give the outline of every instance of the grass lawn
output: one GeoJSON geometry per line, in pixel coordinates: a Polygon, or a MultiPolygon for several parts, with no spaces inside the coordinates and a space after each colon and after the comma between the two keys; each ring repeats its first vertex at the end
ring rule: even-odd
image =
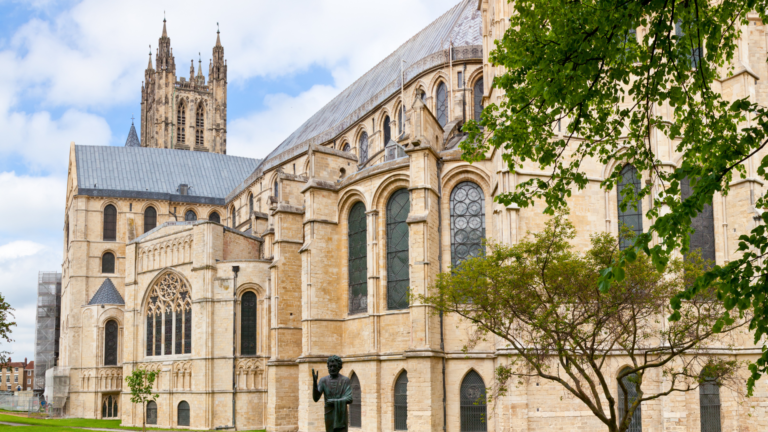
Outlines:
{"type": "MultiPolygon", "coordinates": [[[[111,420],[89,419],[74,418],[68,419],[47,419],[29,418],[21,416],[0,413],[0,421],[4,422],[19,423],[31,426],[10,426],[0,425],[4,432],[56,432],[60,431],[73,432],[82,432],[82,429],[71,429],[77,427],[118,429],[127,430],[141,430],[141,427],[124,427],[120,426],[121,420],[111,420]]],[[[168,429],[154,428],[147,427],[147,430],[166,430],[168,429]]],[[[263,431],[245,431],[248,432],[265,432],[263,431]]]]}

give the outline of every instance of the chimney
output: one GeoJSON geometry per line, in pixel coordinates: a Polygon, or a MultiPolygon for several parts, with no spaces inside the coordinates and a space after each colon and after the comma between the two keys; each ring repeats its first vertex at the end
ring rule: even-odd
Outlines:
{"type": "Polygon", "coordinates": [[[188,191],[189,187],[187,184],[180,184],[178,189],[180,195],[188,195],[188,191]]]}

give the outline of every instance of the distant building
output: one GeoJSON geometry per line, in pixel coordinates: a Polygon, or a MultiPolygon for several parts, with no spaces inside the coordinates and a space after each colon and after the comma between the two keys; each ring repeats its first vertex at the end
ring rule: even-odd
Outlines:
{"type": "Polygon", "coordinates": [[[11,392],[32,390],[34,383],[34,361],[30,362],[25,358],[23,362],[14,362],[9,358],[7,363],[0,366],[0,391],[13,391],[11,392]]]}
{"type": "Polygon", "coordinates": [[[32,371],[30,376],[37,376],[37,382],[33,377],[31,389],[41,392],[45,386],[45,371],[55,366],[59,353],[59,349],[61,306],[61,273],[53,272],[39,272],[38,283],[38,294],[35,337],[35,361],[30,363],[36,365],[36,370],[32,371]]]}

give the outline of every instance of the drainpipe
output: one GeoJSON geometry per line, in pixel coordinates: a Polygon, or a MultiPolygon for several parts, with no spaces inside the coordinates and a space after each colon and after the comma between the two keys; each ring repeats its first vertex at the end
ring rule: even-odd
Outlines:
{"type": "MultiPolygon", "coordinates": [[[[443,431],[446,430],[447,417],[446,400],[446,362],[444,340],[443,312],[439,311],[440,329],[440,349],[443,351],[442,364],[443,408],[443,431]]],[[[438,234],[439,244],[442,240],[442,218],[441,211],[442,183],[441,172],[443,163],[439,158],[436,163],[438,184],[438,196],[437,200],[438,216],[438,234]]],[[[438,270],[442,272],[442,247],[438,247],[438,270]]]]}
{"type": "Polygon", "coordinates": [[[232,428],[237,431],[236,422],[236,393],[237,389],[236,372],[236,333],[237,291],[237,278],[240,268],[239,266],[232,266],[232,270],[234,274],[233,291],[233,366],[232,370],[233,374],[232,418],[232,428]]]}

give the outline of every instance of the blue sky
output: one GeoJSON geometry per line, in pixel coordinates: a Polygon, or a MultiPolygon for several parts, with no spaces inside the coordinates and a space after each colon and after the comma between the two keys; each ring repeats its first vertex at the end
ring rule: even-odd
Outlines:
{"type": "Polygon", "coordinates": [[[34,357],[34,311],[38,270],[60,271],[62,256],[62,235],[69,142],[93,145],[123,145],[133,117],[140,114],[140,90],[150,45],[156,48],[165,12],[179,77],[188,75],[188,62],[201,54],[205,74],[219,23],[228,66],[228,154],[262,158],[307,118],[393,50],[454,5],[459,0],[394,0],[379,2],[365,0],[219,1],[213,9],[210,2],[141,0],[122,2],[98,0],[0,0],[0,200],[6,205],[0,215],[0,291],[16,310],[17,327],[13,330],[14,343],[1,343],[0,349],[11,351],[14,361],[34,357]]]}

